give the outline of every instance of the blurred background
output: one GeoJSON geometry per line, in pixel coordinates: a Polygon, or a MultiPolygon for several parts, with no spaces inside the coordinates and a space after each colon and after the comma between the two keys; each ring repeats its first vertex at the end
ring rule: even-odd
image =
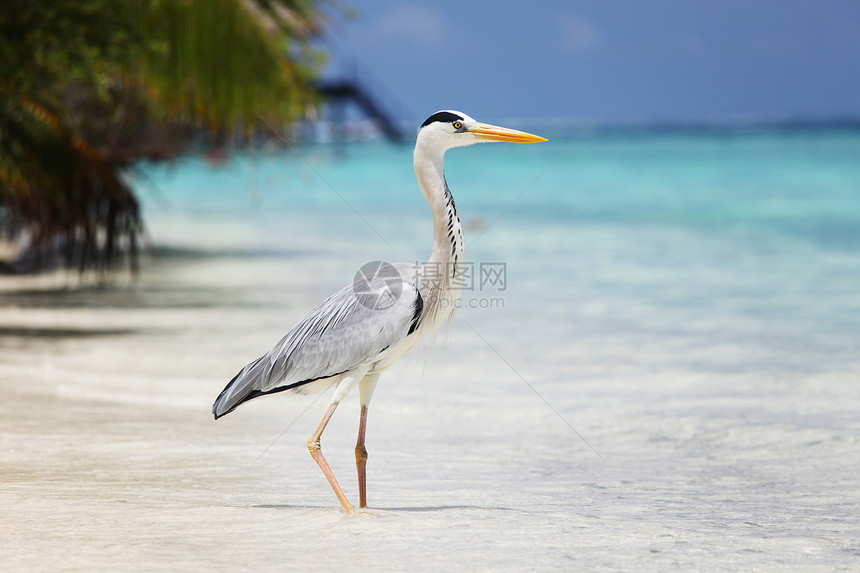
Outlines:
{"type": "Polygon", "coordinates": [[[367,70],[392,91],[416,120],[441,106],[455,106],[491,118],[524,117],[568,121],[572,118],[599,118],[608,123],[743,121],[820,121],[858,118],[858,103],[852,95],[857,91],[858,9],[846,2],[815,5],[801,1],[774,2],[768,1],[608,3],[587,1],[570,3],[536,2],[528,6],[505,0],[488,5],[442,1],[438,2],[377,2],[356,4],[354,21],[333,23],[325,37],[333,55],[327,71],[348,73],[352,64],[367,70]]]}
{"type": "MultiPolygon", "coordinates": [[[[61,561],[73,569],[161,568],[438,570],[453,569],[824,570],[858,567],[860,450],[860,6],[851,2],[758,1],[544,2],[233,0],[30,2],[7,0],[0,10],[0,377],[0,504],[13,509],[0,525],[0,569],[37,570],[61,561]],[[432,221],[412,171],[412,146],[420,122],[439,109],[461,110],[478,120],[545,135],[547,143],[489,145],[453,150],[446,156],[446,176],[463,220],[468,264],[503,269],[504,281],[472,282],[444,343],[418,349],[385,373],[373,400],[368,430],[370,519],[343,520],[335,498],[304,448],[326,400],[257,399],[215,424],[208,409],[223,385],[368,261],[424,261],[431,250],[432,221]]],[[[326,434],[327,455],[348,496],[355,498],[352,460],[357,406],[354,395],[341,406],[326,434]]]]}
{"type": "Polygon", "coordinates": [[[590,137],[605,131],[782,130],[855,129],[858,121],[858,10],[848,2],[813,6],[806,2],[662,2],[626,5],[586,2],[572,4],[497,2],[492,7],[454,2],[264,2],[168,3],[54,2],[44,7],[12,2],[4,12],[2,185],[2,261],[8,272],[60,267],[103,270],[129,255],[133,267],[142,238],[141,183],[130,181],[147,161],[176,166],[178,157],[204,156],[215,166],[240,150],[284,148],[286,144],[385,138],[408,143],[421,120],[440,108],[459,108],[483,120],[529,125],[552,135],[590,137]]]}

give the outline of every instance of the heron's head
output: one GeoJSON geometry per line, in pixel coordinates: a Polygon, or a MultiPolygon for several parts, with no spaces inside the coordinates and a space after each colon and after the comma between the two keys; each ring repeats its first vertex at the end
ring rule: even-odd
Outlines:
{"type": "Polygon", "coordinates": [[[461,112],[449,110],[443,110],[433,114],[423,123],[418,132],[418,142],[434,147],[443,151],[451,148],[470,145],[475,143],[484,142],[502,141],[523,143],[547,141],[545,138],[519,131],[478,122],[469,116],[461,112]]]}

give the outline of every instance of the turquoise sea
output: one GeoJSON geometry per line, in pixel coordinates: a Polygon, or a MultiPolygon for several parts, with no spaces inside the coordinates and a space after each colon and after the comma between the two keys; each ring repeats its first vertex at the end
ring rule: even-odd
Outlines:
{"type": "MultiPolygon", "coordinates": [[[[464,224],[467,258],[475,270],[450,329],[431,348],[417,348],[383,374],[370,407],[367,438],[369,511],[347,519],[305,446],[324,409],[326,396],[296,400],[284,393],[251,401],[215,423],[209,411],[216,395],[241,367],[265,352],[314,305],[344,284],[369,260],[417,261],[430,255],[432,219],[412,174],[411,146],[376,142],[310,145],[236,155],[217,167],[198,157],[163,166],[140,166],[135,176],[153,249],[133,285],[93,290],[31,290],[5,297],[0,346],[2,487],[0,502],[5,508],[0,569],[44,570],[59,562],[79,570],[432,571],[827,571],[860,569],[860,194],[860,132],[851,130],[545,131],[524,121],[510,126],[550,137],[543,145],[486,144],[448,152],[445,172],[464,224]]],[[[348,498],[356,499],[353,450],[358,419],[357,396],[347,397],[323,436],[323,449],[348,498]]]]}
{"type": "MultiPolygon", "coordinates": [[[[445,172],[466,230],[467,257],[477,270],[483,262],[506,265],[505,311],[513,312],[537,335],[559,326],[559,312],[567,313],[571,328],[581,327],[584,318],[626,335],[641,328],[665,335],[694,331],[730,342],[753,339],[773,353],[756,367],[785,374],[819,368],[854,367],[860,344],[860,132],[849,130],[766,130],[691,132],[640,131],[587,134],[546,134],[551,141],[533,145],[491,144],[448,152],[445,172]]],[[[145,169],[141,187],[153,243],[261,255],[309,254],[320,270],[320,282],[334,288],[349,281],[355,269],[369,260],[417,261],[427,257],[431,242],[430,214],[413,178],[410,146],[374,142],[336,145],[308,145],[275,152],[240,155],[216,169],[201,159],[189,159],[167,169],[145,169]]],[[[489,295],[477,286],[463,297],[481,298],[489,295]]]]}
{"type": "MultiPolygon", "coordinates": [[[[400,527],[415,528],[411,543],[427,534],[467,568],[572,567],[619,569],[812,570],[859,566],[860,554],[860,318],[860,131],[831,129],[716,130],[544,133],[551,141],[532,145],[490,144],[448,152],[445,171],[465,226],[467,259],[475,265],[475,278],[443,346],[409,359],[383,376],[375,401],[401,417],[379,433],[406,436],[393,446],[404,456],[387,469],[388,480],[407,490],[381,496],[380,507],[432,508],[372,526],[370,538],[380,542],[400,527]],[[482,264],[504,266],[504,284],[480,280],[482,264]],[[470,530],[469,544],[451,532],[470,530]]],[[[291,310],[281,327],[274,318],[264,324],[271,343],[317,300],[350,281],[356,268],[370,260],[416,261],[430,254],[430,214],[417,187],[411,167],[411,146],[373,142],[336,145],[303,145],[292,149],[238,156],[217,169],[196,158],[167,169],[146,169],[146,212],[154,242],[288,265],[300,302],[269,292],[291,310]]],[[[427,563],[434,550],[401,548],[409,563],[427,563]]],[[[352,563],[332,556],[332,566],[352,563]]]]}

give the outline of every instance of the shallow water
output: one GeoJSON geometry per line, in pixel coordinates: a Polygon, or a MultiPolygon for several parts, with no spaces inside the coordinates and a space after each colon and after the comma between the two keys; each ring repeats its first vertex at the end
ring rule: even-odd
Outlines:
{"type": "MultiPolygon", "coordinates": [[[[102,289],[64,289],[69,279],[4,280],[0,300],[0,446],[0,504],[0,569],[13,571],[137,569],[372,570],[835,570],[860,568],[860,262],[857,257],[860,168],[848,159],[859,138],[821,133],[798,136],[603,138],[541,146],[494,146],[451,152],[447,175],[466,225],[469,260],[475,263],[505,263],[506,285],[477,283],[464,300],[500,299],[501,305],[460,309],[445,346],[418,350],[385,373],[372,403],[368,430],[370,510],[348,519],[304,446],[325,406],[325,398],[290,399],[283,394],[251,402],[216,423],[208,411],[217,393],[240,367],[266,350],[316,302],[352,278],[353,270],[370,259],[417,260],[429,252],[429,217],[412,180],[408,148],[354,147],[339,159],[326,148],[301,149],[302,156],[254,157],[212,173],[196,161],[180,165],[172,176],[152,170],[147,185],[154,189],[145,202],[151,235],[174,246],[205,251],[149,258],[138,281],[102,289]]],[[[324,451],[349,498],[357,499],[352,452],[358,415],[357,397],[347,398],[322,439],[324,451]]]]}

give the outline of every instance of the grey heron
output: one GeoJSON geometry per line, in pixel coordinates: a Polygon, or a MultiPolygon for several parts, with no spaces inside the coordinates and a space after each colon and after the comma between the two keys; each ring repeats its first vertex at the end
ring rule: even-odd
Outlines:
{"type": "Polygon", "coordinates": [[[481,142],[542,142],[544,137],[478,122],[462,112],[444,110],[431,115],[418,130],[412,163],[419,185],[432,211],[434,227],[433,247],[427,263],[386,265],[335,293],[312,310],[265,355],[244,367],[227,385],[214,402],[212,410],[216,420],[252,398],[284,391],[312,393],[335,387],[333,396],[321,420],[307,442],[310,453],[323,472],[346,513],[351,515],[354,511],[321,452],[320,439],[338,404],[357,384],[360,395],[360,420],[355,452],[359,489],[359,507],[366,507],[366,460],[365,435],[368,407],[381,373],[424,337],[452,318],[459,292],[456,279],[464,262],[464,238],[455,203],[444,176],[443,161],[446,150],[481,142]]]}

